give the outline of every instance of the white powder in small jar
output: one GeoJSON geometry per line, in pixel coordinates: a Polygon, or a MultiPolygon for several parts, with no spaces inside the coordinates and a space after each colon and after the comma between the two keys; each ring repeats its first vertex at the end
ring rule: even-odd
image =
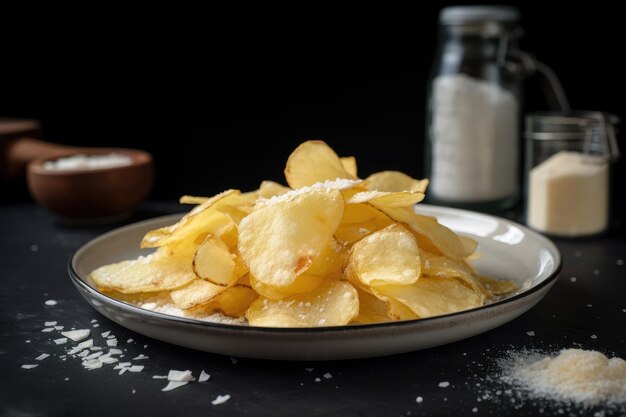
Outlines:
{"type": "Polygon", "coordinates": [[[103,169],[116,167],[127,166],[132,163],[132,158],[126,155],[115,153],[108,153],[110,154],[96,155],[90,155],[80,154],[59,158],[55,160],[47,161],[42,164],[45,169],[59,171],[74,170],[89,169],[93,170],[98,169],[103,169]]]}
{"type": "Polygon", "coordinates": [[[454,202],[485,202],[508,198],[517,191],[518,144],[518,102],[511,92],[495,84],[479,80],[463,74],[437,76],[433,81],[432,104],[432,167],[430,192],[438,199],[454,202]]]}
{"type": "Polygon", "coordinates": [[[608,220],[609,198],[608,190],[609,174],[608,163],[604,162],[596,157],[586,156],[582,153],[562,151],[553,155],[530,171],[528,197],[528,225],[539,231],[556,235],[572,237],[600,233],[607,227],[608,220]]]}

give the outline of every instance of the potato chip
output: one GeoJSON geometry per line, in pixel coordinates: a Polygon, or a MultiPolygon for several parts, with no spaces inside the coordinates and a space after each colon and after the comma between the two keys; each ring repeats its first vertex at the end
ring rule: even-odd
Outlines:
{"type": "Polygon", "coordinates": [[[422,252],[422,275],[427,277],[436,278],[458,278],[468,286],[474,290],[487,294],[486,290],[476,277],[471,267],[463,261],[457,261],[441,256],[436,255],[426,252],[422,252]]]}
{"type": "Polygon", "coordinates": [[[313,259],[311,266],[307,269],[306,274],[309,275],[339,279],[341,276],[342,270],[347,257],[347,247],[334,238],[331,239],[326,246],[317,257],[313,259]]]}
{"type": "Polygon", "coordinates": [[[237,281],[236,285],[245,286],[251,287],[250,277],[249,273],[243,276],[237,281]]]}
{"type": "Polygon", "coordinates": [[[252,274],[262,283],[278,288],[287,286],[294,282],[297,276],[303,273],[311,266],[313,259],[319,255],[331,239],[343,216],[344,202],[340,192],[333,189],[319,189],[307,192],[285,201],[278,201],[273,204],[256,210],[242,221],[239,226],[239,253],[252,274]]]}
{"type": "Polygon", "coordinates": [[[288,159],[285,170],[285,175],[287,182],[291,188],[295,189],[311,185],[319,182],[323,182],[328,180],[333,181],[338,178],[351,179],[357,179],[356,176],[349,174],[344,168],[340,159],[334,151],[324,141],[308,141],[303,143],[294,150],[288,159]]]}
{"type": "Polygon", "coordinates": [[[388,303],[369,293],[356,287],[359,301],[359,314],[354,318],[353,322],[363,324],[385,322],[390,320],[388,303]]]}
{"type": "Polygon", "coordinates": [[[350,156],[348,157],[342,157],[341,156],[340,161],[345,171],[347,172],[354,177],[358,177],[357,172],[357,162],[355,157],[354,156],[350,156]]]}
{"type": "Polygon", "coordinates": [[[214,209],[228,202],[229,199],[240,194],[239,190],[228,190],[208,199],[203,203],[195,207],[178,222],[173,225],[148,232],[143,239],[141,243],[142,248],[163,246],[188,239],[195,239],[198,234],[205,233],[211,233],[215,234],[218,229],[228,223],[231,220],[225,215],[214,209]]]}
{"type": "Polygon", "coordinates": [[[209,197],[193,196],[187,195],[183,195],[179,200],[180,204],[199,205],[204,203],[209,200],[209,197]]]}
{"type": "Polygon", "coordinates": [[[298,294],[310,292],[320,285],[325,280],[324,277],[304,274],[297,277],[293,283],[286,287],[276,288],[263,283],[259,281],[253,276],[249,275],[249,279],[251,286],[259,295],[272,300],[279,300],[298,294]]]}
{"type": "Polygon", "coordinates": [[[305,294],[289,297],[285,299],[276,301],[261,297],[252,303],[246,314],[247,318],[251,326],[286,327],[316,327],[345,325],[352,321],[359,314],[359,300],[357,292],[353,286],[344,281],[334,281],[328,280],[313,291],[305,294]]]}
{"type": "Polygon", "coordinates": [[[281,195],[292,190],[290,188],[282,185],[273,181],[266,181],[261,182],[258,192],[259,197],[265,198],[269,198],[281,195]]]}
{"type": "Polygon", "coordinates": [[[366,178],[367,188],[371,190],[374,190],[390,192],[400,192],[404,191],[425,193],[427,187],[429,183],[429,179],[419,180],[415,179],[399,171],[382,171],[371,175],[366,178]]]}
{"type": "Polygon", "coordinates": [[[226,315],[236,317],[242,317],[250,306],[259,296],[253,289],[247,286],[240,285],[236,285],[227,289],[214,298],[210,303],[208,307],[220,311],[226,315]]]}
{"type": "Polygon", "coordinates": [[[413,285],[386,285],[373,288],[374,292],[382,298],[388,297],[405,305],[421,318],[447,314],[481,306],[485,303],[485,295],[471,289],[455,278],[432,278],[422,277],[413,285]]]}
{"type": "Polygon", "coordinates": [[[355,193],[347,202],[350,204],[366,203],[370,203],[376,207],[380,207],[382,206],[390,208],[411,207],[423,200],[425,196],[422,192],[410,192],[406,191],[398,192],[368,191],[355,193]]]}
{"type": "Polygon", "coordinates": [[[181,309],[186,310],[195,308],[206,305],[217,296],[227,290],[227,287],[214,284],[201,279],[196,278],[184,287],[171,291],[170,292],[170,296],[175,306],[181,309]]]}
{"type": "Polygon", "coordinates": [[[377,205],[375,200],[370,203],[396,221],[406,224],[415,234],[420,247],[430,252],[441,254],[453,259],[461,260],[472,254],[468,251],[472,247],[466,247],[459,237],[450,229],[442,225],[434,218],[417,214],[410,208],[392,208],[381,205],[377,205]]]}
{"type": "Polygon", "coordinates": [[[341,223],[335,232],[335,236],[338,240],[347,244],[352,244],[370,234],[374,232],[382,229],[394,223],[389,217],[369,204],[347,204],[345,207],[344,216],[341,223]]]}
{"type": "Polygon", "coordinates": [[[90,276],[100,289],[113,290],[126,294],[145,292],[152,292],[169,290],[181,287],[195,279],[190,263],[184,258],[163,256],[159,257],[150,256],[103,266],[93,271],[90,276]]]}
{"type": "Polygon", "coordinates": [[[234,284],[237,280],[247,273],[247,268],[235,254],[231,253],[227,245],[221,240],[213,235],[209,234],[205,240],[199,247],[193,259],[192,265],[194,273],[200,278],[217,285],[226,286],[234,284]]]}
{"type": "Polygon", "coordinates": [[[409,285],[416,282],[420,276],[421,263],[420,258],[420,251],[414,235],[402,226],[395,224],[371,234],[353,245],[349,255],[345,274],[351,277],[355,277],[363,284],[369,286],[377,286],[391,284],[409,285]]]}

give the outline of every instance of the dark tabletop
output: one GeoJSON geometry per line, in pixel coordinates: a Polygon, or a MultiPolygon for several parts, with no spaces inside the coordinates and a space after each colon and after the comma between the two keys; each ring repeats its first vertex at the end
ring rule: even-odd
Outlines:
{"type": "MultiPolygon", "coordinates": [[[[481,335],[452,344],[418,352],[373,359],[316,363],[280,362],[233,358],[190,350],[153,340],[127,330],[100,315],[85,302],[71,284],[66,271],[69,258],[83,244],[95,236],[126,223],[182,210],[175,203],[147,203],[131,219],[114,225],[96,226],[67,225],[42,209],[30,204],[0,205],[0,415],[15,416],[223,415],[374,416],[471,415],[593,415],[602,408],[585,410],[552,402],[525,398],[499,381],[498,361],[514,350],[525,348],[552,352],[571,347],[598,350],[610,356],[626,357],[626,265],[626,237],[615,231],[594,239],[556,241],[565,261],[561,277],[542,302],[516,320],[481,335]],[[57,331],[42,333],[45,321],[55,321],[66,328],[90,328],[95,339],[102,344],[100,332],[111,331],[117,338],[127,361],[143,353],[149,359],[132,361],[145,366],[142,372],[119,374],[112,365],[87,372],[75,358],[62,358],[68,345],[56,345],[52,340],[60,336],[57,331]],[[166,383],[151,376],[167,374],[169,369],[192,370],[196,378],[202,369],[211,375],[208,382],[195,382],[170,392],[161,392],[166,383]],[[232,399],[221,405],[210,404],[217,396],[229,394],[232,399]],[[35,369],[21,369],[22,364],[39,364],[35,369]],[[42,352],[52,355],[41,361],[35,360],[42,352]],[[55,306],[46,305],[45,300],[58,300],[55,306]],[[447,388],[438,387],[444,381],[451,383],[447,388]]],[[[605,410],[620,416],[621,411],[605,410]]]]}

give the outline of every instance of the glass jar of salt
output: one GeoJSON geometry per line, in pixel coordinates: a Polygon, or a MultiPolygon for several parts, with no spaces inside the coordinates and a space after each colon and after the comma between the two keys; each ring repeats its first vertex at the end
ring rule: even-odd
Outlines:
{"type": "Polygon", "coordinates": [[[536,71],[546,76],[560,108],[568,109],[567,101],[554,74],[548,68],[517,48],[517,41],[521,36],[522,30],[518,23],[520,16],[518,9],[506,6],[456,6],[444,8],[439,17],[440,32],[438,50],[428,94],[425,157],[426,177],[430,178],[429,201],[439,204],[489,211],[503,210],[514,205],[520,196],[519,159],[521,144],[519,140],[521,80],[536,71]]]}
{"type": "Polygon", "coordinates": [[[620,156],[615,134],[615,126],[620,120],[614,115],[598,112],[586,112],[578,111],[565,113],[551,112],[537,112],[529,114],[526,119],[526,219],[529,226],[544,233],[556,236],[572,237],[592,235],[603,232],[608,227],[609,203],[609,166],[620,156]]]}

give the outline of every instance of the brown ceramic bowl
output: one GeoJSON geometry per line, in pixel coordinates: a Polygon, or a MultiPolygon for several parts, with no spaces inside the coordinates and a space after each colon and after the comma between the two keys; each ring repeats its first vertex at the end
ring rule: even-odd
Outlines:
{"type": "Polygon", "coordinates": [[[108,168],[64,170],[53,170],[43,167],[44,162],[66,156],[70,156],[78,152],[57,155],[53,158],[42,158],[31,161],[27,168],[27,181],[31,194],[38,203],[52,212],[64,218],[76,220],[103,219],[121,217],[135,209],[147,196],[153,186],[154,178],[153,160],[149,153],[139,150],[119,148],[92,148],[79,153],[89,155],[101,155],[115,153],[129,156],[133,159],[130,165],[108,168]]]}

